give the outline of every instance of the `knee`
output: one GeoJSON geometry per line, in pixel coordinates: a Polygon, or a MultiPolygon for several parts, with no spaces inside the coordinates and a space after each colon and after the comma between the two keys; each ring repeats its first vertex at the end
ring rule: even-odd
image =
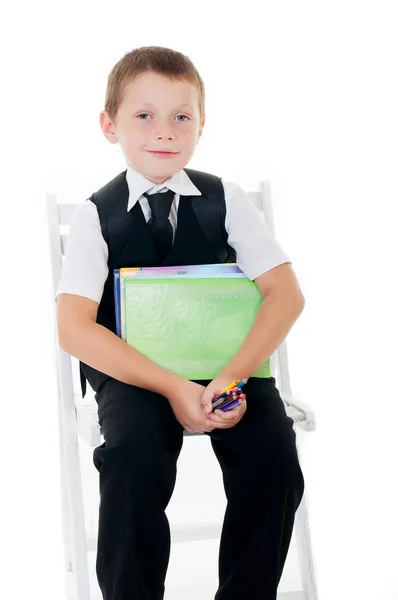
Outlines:
{"type": "Polygon", "coordinates": [[[102,474],[110,472],[116,475],[116,473],[130,471],[139,465],[142,460],[140,460],[140,453],[133,452],[130,443],[130,449],[121,439],[115,445],[111,445],[107,442],[102,443],[102,444],[94,449],[93,456],[93,463],[97,470],[102,474]]]}
{"type": "Polygon", "coordinates": [[[296,490],[301,499],[304,489],[304,480],[303,475],[299,461],[296,445],[292,443],[293,444],[286,444],[280,448],[280,459],[277,465],[277,477],[281,484],[296,490]]]}
{"type": "Polygon", "coordinates": [[[297,453],[287,453],[281,460],[275,461],[270,469],[269,463],[263,470],[263,477],[257,477],[257,481],[253,479],[253,484],[256,490],[256,494],[267,497],[271,494],[276,498],[287,498],[287,501],[296,511],[299,506],[304,493],[305,484],[302,470],[297,457],[297,453]]]}
{"type": "Polygon", "coordinates": [[[105,470],[109,464],[109,469],[129,472],[133,474],[142,474],[150,472],[154,473],[165,468],[164,464],[167,459],[167,451],[162,451],[159,447],[152,446],[150,442],[145,443],[135,440],[122,438],[114,445],[110,445],[107,441],[94,449],[93,456],[93,462],[98,471],[105,470]]]}
{"type": "Polygon", "coordinates": [[[299,464],[298,465],[298,469],[297,478],[296,478],[294,483],[296,495],[296,509],[300,505],[302,498],[304,494],[305,486],[305,482],[304,478],[303,473],[299,464]]]}
{"type": "Polygon", "coordinates": [[[129,443],[122,443],[109,447],[105,442],[96,448],[93,453],[93,462],[100,475],[100,481],[105,485],[113,485],[117,487],[127,485],[131,488],[131,493],[142,497],[156,489],[162,498],[169,498],[175,484],[177,454],[170,454],[169,450],[129,440],[129,443]]]}
{"type": "Polygon", "coordinates": [[[299,460],[294,435],[276,435],[273,440],[269,440],[266,448],[256,456],[252,462],[253,470],[253,476],[257,473],[257,478],[253,480],[255,485],[267,492],[270,488],[283,490],[288,488],[294,490],[296,495],[301,499],[304,489],[304,479],[299,460]]]}

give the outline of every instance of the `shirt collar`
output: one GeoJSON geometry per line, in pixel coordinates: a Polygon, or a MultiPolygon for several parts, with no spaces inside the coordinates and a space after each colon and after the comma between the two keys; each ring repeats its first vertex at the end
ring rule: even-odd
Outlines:
{"type": "Polygon", "coordinates": [[[155,184],[146,178],[141,173],[131,168],[128,164],[127,169],[126,178],[129,190],[129,199],[127,207],[127,211],[131,210],[142,195],[146,192],[151,191],[152,194],[160,191],[165,187],[182,196],[197,195],[203,195],[192,182],[184,170],[180,170],[161,184],[155,184]]]}

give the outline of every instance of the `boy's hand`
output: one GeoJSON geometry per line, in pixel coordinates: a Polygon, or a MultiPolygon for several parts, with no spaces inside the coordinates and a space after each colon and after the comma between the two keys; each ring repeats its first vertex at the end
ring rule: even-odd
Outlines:
{"type": "Polygon", "coordinates": [[[205,424],[214,428],[230,428],[236,425],[242,418],[247,409],[245,394],[241,399],[239,405],[225,412],[220,409],[216,409],[212,412],[212,398],[224,390],[227,386],[231,384],[231,377],[217,376],[206,388],[202,398],[203,411],[206,416],[205,424]]]}
{"type": "Polygon", "coordinates": [[[205,386],[183,379],[181,380],[166,397],[167,397],[177,419],[187,432],[192,433],[200,433],[209,432],[213,430],[216,425],[206,424],[206,415],[202,408],[202,398],[205,390],[205,386]]]}

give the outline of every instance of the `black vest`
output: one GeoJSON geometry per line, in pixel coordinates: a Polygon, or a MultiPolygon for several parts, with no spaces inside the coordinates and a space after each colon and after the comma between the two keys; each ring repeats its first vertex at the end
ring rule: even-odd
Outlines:
{"type": "MultiPolygon", "coordinates": [[[[180,196],[177,218],[177,226],[173,246],[167,258],[162,262],[158,260],[151,232],[147,224],[139,202],[127,213],[129,191],[126,179],[126,170],[121,173],[92,195],[87,201],[93,202],[97,207],[102,234],[108,246],[108,274],[98,311],[97,322],[116,334],[116,325],[113,280],[113,270],[128,267],[144,267],[190,265],[236,262],[236,253],[228,243],[225,222],[226,211],[224,190],[221,179],[214,175],[191,169],[183,169],[203,196],[180,196]]],[[[104,383],[113,378],[81,362],[80,371],[83,398],[86,391],[86,378],[95,392],[99,392],[104,383]]]]}

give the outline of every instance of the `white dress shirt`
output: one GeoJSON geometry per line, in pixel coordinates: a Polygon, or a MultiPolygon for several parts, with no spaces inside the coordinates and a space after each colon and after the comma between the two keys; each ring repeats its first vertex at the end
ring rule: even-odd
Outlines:
{"type": "MultiPolygon", "coordinates": [[[[108,276],[108,247],[102,235],[97,208],[93,202],[86,201],[78,205],[72,216],[61,277],[56,296],[65,293],[83,296],[100,303],[105,282],[108,276]]],[[[291,261],[274,238],[266,224],[263,216],[241,188],[233,182],[222,181],[225,193],[226,211],[225,225],[229,244],[236,252],[236,263],[249,279],[253,280],[265,272],[281,264],[291,261]]],[[[182,169],[160,185],[155,185],[138,172],[127,166],[126,178],[129,191],[128,212],[132,209],[136,202],[140,203],[147,223],[151,215],[148,199],[143,196],[144,192],[155,193],[171,189],[175,194],[169,217],[175,236],[177,221],[177,214],[180,196],[202,195],[182,169]]],[[[141,265],[123,265],[128,267],[141,265]]]]}

